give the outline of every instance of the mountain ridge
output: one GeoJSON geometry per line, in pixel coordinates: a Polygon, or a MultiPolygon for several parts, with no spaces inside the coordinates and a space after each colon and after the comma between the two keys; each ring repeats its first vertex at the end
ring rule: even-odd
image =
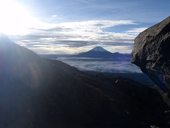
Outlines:
{"type": "Polygon", "coordinates": [[[74,56],[79,57],[85,57],[96,58],[100,58],[111,59],[119,61],[130,61],[131,55],[129,54],[124,54],[117,52],[113,53],[103,48],[103,47],[98,46],[96,47],[95,47],[92,49],[86,52],[80,53],[74,56]]]}
{"type": "Polygon", "coordinates": [[[127,79],[121,78],[110,79],[103,77],[91,76],[79,71],[75,68],[71,67],[63,62],[41,58],[38,55],[27,49],[14,43],[6,38],[0,41],[0,78],[1,82],[0,87],[0,127],[5,128],[47,128],[66,128],[70,127],[79,128],[81,127],[86,128],[108,128],[112,127],[121,128],[140,128],[149,127],[154,124],[160,126],[164,126],[162,128],[167,125],[164,111],[167,109],[165,104],[162,102],[161,98],[157,92],[151,88],[145,87],[140,84],[127,79]]]}
{"type": "Polygon", "coordinates": [[[88,51],[79,53],[77,54],[71,54],[73,55],[67,54],[43,54],[39,55],[45,58],[54,59],[55,59],[59,57],[68,57],[66,58],[73,57],[79,57],[77,58],[82,57],[93,58],[102,59],[106,59],[118,61],[129,61],[130,63],[131,58],[131,54],[126,53],[122,53],[116,52],[113,53],[107,50],[100,46],[97,46],[88,51]]]}

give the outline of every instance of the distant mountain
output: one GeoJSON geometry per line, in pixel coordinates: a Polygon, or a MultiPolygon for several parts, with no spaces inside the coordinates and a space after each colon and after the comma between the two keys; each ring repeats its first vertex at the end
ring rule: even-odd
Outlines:
{"type": "Polygon", "coordinates": [[[168,116],[165,115],[169,110],[162,100],[158,92],[133,81],[122,78],[111,79],[106,77],[97,77],[97,75],[92,76],[88,74],[78,71],[77,69],[59,61],[45,59],[40,57],[31,51],[14,43],[5,36],[1,36],[0,39],[0,128],[66,128],[70,127],[73,128],[121,128],[148,128],[153,125],[162,128],[169,128],[169,124],[167,120],[168,116]]]}
{"type": "Polygon", "coordinates": [[[125,54],[117,52],[113,53],[108,51],[102,47],[98,46],[96,47],[95,47],[92,49],[86,52],[83,52],[76,55],[62,54],[41,54],[42,57],[51,59],[55,59],[59,57],[68,57],[66,58],[73,57],[83,57],[92,58],[105,59],[109,59],[117,61],[130,61],[131,59],[131,55],[129,54],[125,54]]]}
{"type": "Polygon", "coordinates": [[[89,51],[98,52],[106,52],[111,53],[109,52],[105,49],[103,47],[97,46],[95,47],[89,51]]]}
{"type": "Polygon", "coordinates": [[[73,57],[73,55],[67,54],[40,54],[40,56],[44,58],[56,60],[56,59],[61,57],[65,57],[70,58],[68,57],[73,57]]]}
{"type": "Polygon", "coordinates": [[[103,47],[98,46],[86,52],[80,53],[77,55],[75,56],[78,57],[84,57],[95,58],[110,59],[124,61],[129,61],[131,57],[131,56],[130,54],[126,54],[118,53],[119,52],[112,53],[103,48],[103,47]]]}

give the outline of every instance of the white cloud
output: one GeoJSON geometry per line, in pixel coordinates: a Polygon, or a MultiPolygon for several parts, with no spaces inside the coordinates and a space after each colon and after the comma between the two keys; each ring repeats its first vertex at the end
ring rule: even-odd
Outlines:
{"type": "MultiPolygon", "coordinates": [[[[87,49],[88,48],[83,48],[81,47],[89,46],[91,47],[96,44],[113,46],[118,50],[111,49],[111,51],[116,51],[120,50],[120,52],[128,52],[131,50],[128,43],[133,43],[133,39],[135,38],[136,34],[140,32],[146,28],[137,28],[123,32],[108,32],[103,29],[107,28],[111,28],[116,26],[127,25],[135,25],[137,24],[133,21],[129,20],[88,20],[86,21],[73,22],[53,23],[54,24],[48,23],[44,23],[38,26],[34,26],[34,27],[30,33],[30,34],[20,36],[16,36],[15,38],[18,43],[23,45],[37,52],[42,53],[65,53],[77,53],[78,49],[80,52],[87,49]],[[118,48],[119,44],[120,42],[120,48],[118,48]]],[[[55,17],[57,16],[52,16],[55,17]]]]}
{"type": "Polygon", "coordinates": [[[111,46],[113,47],[108,47],[107,49],[112,52],[116,52],[125,53],[130,53],[132,48],[131,46],[111,46]]]}
{"type": "Polygon", "coordinates": [[[126,33],[137,34],[147,29],[146,27],[140,27],[138,28],[134,28],[130,30],[126,31],[128,32],[126,33]]]}

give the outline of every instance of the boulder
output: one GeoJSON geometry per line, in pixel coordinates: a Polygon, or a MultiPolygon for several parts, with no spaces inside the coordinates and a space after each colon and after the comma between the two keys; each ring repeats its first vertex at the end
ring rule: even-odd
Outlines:
{"type": "Polygon", "coordinates": [[[170,16],[168,17],[159,23],[147,29],[138,35],[135,40],[134,46],[132,52],[132,63],[133,63],[140,67],[142,71],[148,75],[162,91],[168,93],[170,89],[170,16]]]}

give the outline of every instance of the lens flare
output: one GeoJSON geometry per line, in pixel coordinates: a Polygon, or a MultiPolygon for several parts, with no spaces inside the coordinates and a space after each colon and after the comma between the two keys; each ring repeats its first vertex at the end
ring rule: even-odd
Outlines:
{"type": "Polygon", "coordinates": [[[38,24],[39,24],[39,22],[36,18],[31,15],[30,11],[28,11],[25,7],[15,0],[0,0],[0,32],[9,35],[23,35],[29,33],[29,29],[32,28],[38,24]]]}

